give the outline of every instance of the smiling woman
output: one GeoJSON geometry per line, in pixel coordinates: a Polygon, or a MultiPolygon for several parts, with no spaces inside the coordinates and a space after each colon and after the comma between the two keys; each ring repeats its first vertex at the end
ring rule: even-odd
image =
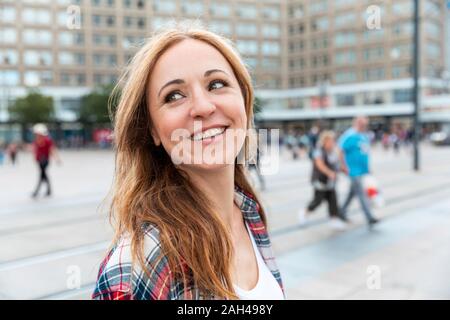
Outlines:
{"type": "Polygon", "coordinates": [[[235,161],[241,151],[248,157],[249,136],[235,133],[250,130],[253,114],[253,90],[250,77],[239,55],[227,40],[211,32],[197,28],[175,27],[153,36],[136,54],[123,78],[120,99],[115,116],[116,169],[111,208],[111,217],[114,222],[115,236],[111,247],[100,267],[96,288],[93,294],[93,299],[283,299],[282,282],[273,255],[267,231],[264,211],[246,177],[244,165],[235,161]],[[180,151],[182,160],[192,159],[196,161],[175,161],[180,151]],[[206,154],[212,155],[215,161],[204,161],[206,154]]]}

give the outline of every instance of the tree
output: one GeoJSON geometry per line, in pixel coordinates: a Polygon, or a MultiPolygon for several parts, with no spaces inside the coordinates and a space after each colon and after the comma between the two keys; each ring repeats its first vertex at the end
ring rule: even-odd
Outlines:
{"type": "Polygon", "coordinates": [[[113,87],[110,85],[97,88],[88,94],[82,97],[81,102],[81,106],[79,112],[79,121],[85,124],[104,124],[110,122],[108,107],[109,98],[112,92],[113,87]]]}
{"type": "Polygon", "coordinates": [[[256,97],[254,98],[253,109],[254,117],[255,121],[255,125],[259,126],[260,117],[263,107],[264,104],[262,99],[258,97],[256,97]]]}
{"type": "Polygon", "coordinates": [[[16,122],[23,124],[29,124],[41,122],[45,123],[53,120],[54,115],[53,98],[49,96],[45,96],[36,91],[30,91],[25,97],[19,98],[9,107],[9,114],[11,121],[16,122]]]}
{"type": "Polygon", "coordinates": [[[25,97],[19,98],[8,108],[10,120],[21,124],[22,128],[22,140],[26,142],[26,131],[28,125],[40,122],[45,123],[51,122],[54,118],[54,114],[53,97],[43,95],[36,91],[29,91],[25,97]]]}

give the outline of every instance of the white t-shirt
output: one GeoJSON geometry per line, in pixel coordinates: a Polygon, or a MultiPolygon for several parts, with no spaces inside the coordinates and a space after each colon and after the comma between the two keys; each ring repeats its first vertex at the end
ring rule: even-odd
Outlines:
{"type": "Polygon", "coordinates": [[[280,286],[268,268],[263,259],[256,244],[252,234],[249,230],[247,224],[246,224],[251,240],[257,261],[258,273],[258,280],[256,286],[250,290],[246,290],[242,289],[235,285],[234,286],[235,291],[238,296],[241,300],[284,300],[284,296],[280,286]]]}

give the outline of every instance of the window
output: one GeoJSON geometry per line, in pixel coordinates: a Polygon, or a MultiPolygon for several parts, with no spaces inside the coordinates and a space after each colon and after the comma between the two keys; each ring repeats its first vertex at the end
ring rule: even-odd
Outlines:
{"type": "Polygon", "coordinates": [[[440,4],[439,1],[431,0],[426,0],[424,8],[425,14],[428,17],[432,16],[430,17],[440,18],[442,9],[440,4]]]}
{"type": "Polygon", "coordinates": [[[280,17],[280,9],[277,7],[264,7],[262,10],[262,12],[263,18],[273,20],[278,20],[280,17]]]}
{"type": "Polygon", "coordinates": [[[356,44],[356,34],[353,32],[345,32],[343,33],[337,33],[335,36],[335,46],[338,47],[347,46],[356,44]]]}
{"type": "Polygon", "coordinates": [[[324,12],[327,10],[327,0],[319,0],[311,2],[309,9],[311,14],[316,14],[324,12]]]}
{"type": "Polygon", "coordinates": [[[365,69],[363,74],[364,76],[364,80],[370,81],[373,80],[381,80],[385,78],[385,69],[382,67],[377,67],[375,68],[365,69]]]}
{"type": "Polygon", "coordinates": [[[441,54],[441,50],[439,45],[431,42],[427,42],[426,47],[427,56],[430,58],[440,58],[441,54]]]}
{"type": "Polygon", "coordinates": [[[162,13],[174,13],[176,10],[176,2],[171,0],[159,1],[161,0],[154,0],[153,7],[155,12],[162,13]]]}
{"type": "Polygon", "coordinates": [[[249,5],[245,5],[241,4],[243,5],[238,5],[237,9],[237,13],[240,17],[249,19],[253,19],[257,17],[257,10],[255,6],[249,5]]]}
{"type": "Polygon", "coordinates": [[[261,47],[263,55],[279,55],[281,50],[280,49],[280,44],[277,42],[268,42],[266,41],[262,43],[262,47],[261,47]]]}
{"type": "Polygon", "coordinates": [[[59,32],[59,44],[62,46],[67,46],[80,45],[84,44],[84,35],[80,33],[69,32],[67,31],[61,31],[63,32],[59,32]]]}
{"type": "Polygon", "coordinates": [[[379,60],[384,58],[384,48],[382,47],[376,47],[372,48],[367,48],[363,50],[363,57],[365,61],[370,61],[379,60]]]}
{"type": "Polygon", "coordinates": [[[280,36],[280,29],[278,25],[268,25],[264,24],[262,28],[262,33],[264,37],[270,37],[275,38],[280,36]]]}
{"type": "Polygon", "coordinates": [[[18,62],[18,54],[16,50],[12,49],[0,49],[0,65],[7,65],[5,66],[12,65],[16,65],[18,62]]]}
{"type": "Polygon", "coordinates": [[[401,103],[412,102],[413,100],[412,90],[410,89],[398,89],[393,91],[393,99],[394,103],[401,103]]]}
{"type": "Polygon", "coordinates": [[[248,57],[244,59],[246,64],[251,68],[253,68],[253,69],[257,67],[258,63],[258,59],[250,57],[248,57]]]}
{"type": "Polygon", "coordinates": [[[410,77],[412,74],[412,70],[411,65],[396,65],[392,67],[392,77],[395,78],[410,77]]]}
{"type": "Polygon", "coordinates": [[[413,2],[411,1],[408,1],[404,2],[393,2],[392,7],[392,11],[394,15],[402,16],[401,15],[411,16],[413,12],[413,2]]]}
{"type": "Polygon", "coordinates": [[[152,24],[152,28],[155,30],[169,26],[174,22],[172,19],[168,18],[155,17],[157,18],[153,18],[151,22],[152,24]]]}
{"type": "Polygon", "coordinates": [[[238,40],[237,43],[237,48],[239,51],[241,53],[245,55],[249,54],[250,55],[254,55],[258,54],[258,45],[257,41],[243,40],[238,40]]]}
{"type": "Polygon", "coordinates": [[[363,34],[364,40],[365,42],[382,41],[384,38],[384,28],[380,29],[365,30],[363,34]]]}
{"type": "Polygon", "coordinates": [[[425,33],[437,39],[440,39],[441,33],[441,29],[440,25],[432,21],[428,20],[426,21],[425,22],[425,33]]]}
{"type": "Polygon", "coordinates": [[[53,64],[52,54],[50,51],[46,51],[26,50],[28,51],[24,51],[24,64],[30,66],[49,66],[53,64]]]}
{"type": "Polygon", "coordinates": [[[351,50],[347,51],[341,51],[336,53],[334,59],[334,63],[337,65],[344,65],[355,64],[357,59],[356,60],[356,55],[355,51],[351,50]]]}
{"type": "Polygon", "coordinates": [[[264,69],[275,70],[279,70],[280,66],[281,68],[281,64],[280,60],[276,59],[265,58],[263,59],[261,64],[264,69]]]}
{"type": "Polygon", "coordinates": [[[192,15],[202,15],[204,10],[203,3],[199,2],[183,2],[182,7],[182,9],[185,14],[192,15]]]}
{"type": "Polygon", "coordinates": [[[226,22],[216,21],[211,21],[209,24],[209,28],[214,32],[224,35],[231,35],[231,27],[230,23],[226,22]]]}
{"type": "Polygon", "coordinates": [[[335,73],[335,82],[338,83],[353,82],[357,80],[356,73],[355,71],[340,71],[335,73]]]}
{"type": "Polygon", "coordinates": [[[0,21],[2,21],[4,23],[12,23],[16,21],[16,9],[13,7],[12,7],[5,6],[0,9],[0,21]]]}
{"type": "Polygon", "coordinates": [[[17,40],[16,41],[17,37],[16,30],[11,28],[4,28],[2,27],[3,30],[1,31],[2,33],[2,37],[0,37],[0,43],[5,44],[15,44],[17,40]]]}
{"type": "Polygon", "coordinates": [[[51,71],[28,71],[24,73],[24,79],[25,85],[29,86],[33,86],[46,85],[52,84],[53,80],[53,75],[51,71]]]}
{"type": "Polygon", "coordinates": [[[294,4],[296,5],[291,5],[289,9],[289,17],[292,18],[298,19],[303,18],[304,14],[303,6],[300,4],[294,4]]]}
{"type": "Polygon", "coordinates": [[[399,44],[392,47],[391,53],[391,57],[397,58],[401,58],[413,56],[412,55],[413,45],[412,47],[411,43],[405,43],[403,44],[399,44]]]}
{"type": "Polygon", "coordinates": [[[5,86],[15,86],[19,84],[20,80],[20,75],[18,71],[12,70],[2,70],[0,71],[2,76],[0,76],[0,85],[5,86]]]}
{"type": "Polygon", "coordinates": [[[85,55],[82,53],[63,52],[65,51],[59,53],[59,63],[62,65],[84,65],[85,63],[85,55]]]}
{"type": "Polygon", "coordinates": [[[397,36],[411,36],[413,33],[413,24],[410,22],[404,22],[402,23],[398,23],[393,26],[393,34],[397,36]]]}
{"type": "Polygon", "coordinates": [[[220,17],[229,17],[231,14],[231,9],[229,5],[228,4],[215,2],[210,5],[210,12],[213,16],[220,17]]]}
{"type": "Polygon", "coordinates": [[[355,13],[351,12],[350,13],[346,13],[339,15],[335,17],[335,27],[337,28],[350,25],[355,23],[356,17],[355,13]]]}
{"type": "Polygon", "coordinates": [[[350,94],[337,94],[336,97],[336,104],[339,106],[350,106],[355,105],[355,99],[354,95],[350,94]]]}
{"type": "Polygon", "coordinates": [[[334,6],[338,8],[347,6],[352,5],[354,4],[354,0],[334,0],[334,6]]]}
{"type": "Polygon", "coordinates": [[[106,18],[106,22],[107,26],[114,26],[115,24],[115,17],[113,16],[107,16],[106,18]]]}
{"type": "Polygon", "coordinates": [[[48,10],[42,9],[35,9],[27,8],[22,11],[22,18],[26,25],[27,24],[50,24],[51,20],[50,17],[50,13],[48,10]]]}
{"type": "Polygon", "coordinates": [[[258,31],[258,30],[255,24],[247,23],[238,23],[236,27],[236,31],[237,35],[242,36],[256,36],[258,31]]]}
{"type": "Polygon", "coordinates": [[[92,24],[95,26],[101,26],[101,16],[97,15],[93,15],[92,18],[92,24]]]}
{"type": "Polygon", "coordinates": [[[40,45],[47,45],[51,44],[52,40],[52,35],[50,31],[40,30],[28,29],[23,31],[23,40],[25,44],[40,45]]]}
{"type": "Polygon", "coordinates": [[[327,30],[329,27],[329,21],[327,17],[319,17],[321,18],[314,19],[311,23],[311,29],[314,31],[320,31],[327,30]]]}

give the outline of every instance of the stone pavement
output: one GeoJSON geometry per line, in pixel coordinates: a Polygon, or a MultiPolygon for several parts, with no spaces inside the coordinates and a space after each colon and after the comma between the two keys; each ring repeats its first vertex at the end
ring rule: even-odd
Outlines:
{"type": "MultiPolygon", "coordinates": [[[[272,240],[289,299],[368,299],[407,299],[450,298],[449,266],[450,260],[450,196],[450,148],[437,148],[424,145],[422,156],[423,169],[419,174],[411,171],[412,162],[410,150],[403,150],[399,155],[375,149],[373,153],[373,171],[381,183],[386,201],[385,207],[374,211],[383,221],[370,232],[355,200],[350,211],[352,223],[346,232],[335,232],[328,227],[325,205],[319,208],[307,226],[301,227],[297,225],[297,212],[310,199],[312,192],[309,184],[310,162],[304,158],[294,162],[286,151],[282,153],[279,173],[266,177],[267,190],[260,193],[268,218],[272,240]]],[[[51,165],[50,172],[55,191],[53,197],[32,200],[30,196],[38,175],[29,154],[20,154],[19,165],[14,168],[8,165],[0,168],[0,289],[0,298],[25,299],[89,299],[100,261],[104,255],[112,235],[107,216],[107,201],[103,202],[112,183],[113,155],[110,151],[62,151],[63,166],[51,165]],[[74,276],[80,276],[79,289],[72,289],[74,276]]],[[[340,200],[345,194],[348,183],[346,177],[340,177],[338,186],[340,200]]]]}

